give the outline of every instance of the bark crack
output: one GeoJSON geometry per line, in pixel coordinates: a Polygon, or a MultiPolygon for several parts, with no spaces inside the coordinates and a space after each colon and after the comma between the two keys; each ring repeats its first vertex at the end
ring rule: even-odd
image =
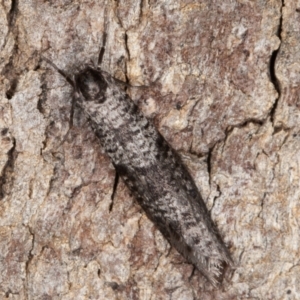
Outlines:
{"type": "Polygon", "coordinates": [[[8,31],[5,37],[3,45],[1,50],[4,49],[7,43],[10,33],[14,27],[15,23],[17,18],[18,8],[19,1],[17,0],[12,0],[11,3],[11,7],[9,11],[6,16],[8,28],[8,31]]]}
{"type": "Polygon", "coordinates": [[[124,65],[125,69],[124,67],[125,71],[125,75],[124,73],[125,76],[126,84],[129,84],[128,71],[128,69],[127,60],[130,60],[130,53],[128,45],[128,36],[126,31],[125,30],[124,36],[125,50],[127,55],[127,59],[126,59],[124,60],[125,66],[124,65]]]}
{"type": "Polygon", "coordinates": [[[5,196],[5,195],[9,194],[13,186],[14,178],[14,168],[15,162],[17,158],[18,153],[15,150],[16,146],[16,142],[14,138],[12,138],[12,142],[13,144],[12,148],[8,151],[7,156],[7,160],[5,166],[4,166],[0,175],[0,200],[2,200],[5,196]]]}
{"type": "Polygon", "coordinates": [[[282,3],[280,11],[280,17],[276,35],[280,40],[280,44],[278,48],[274,51],[273,52],[270,59],[269,68],[270,78],[278,94],[278,96],[273,105],[270,111],[271,121],[274,125],[276,109],[278,105],[279,100],[281,96],[281,92],[280,83],[276,75],[276,62],[277,56],[279,52],[282,41],[281,32],[282,34],[282,19],[283,21],[282,11],[284,4],[284,0],[282,0],[282,3]]]}
{"type": "Polygon", "coordinates": [[[27,226],[29,232],[32,238],[32,240],[31,249],[30,249],[28,254],[28,258],[25,264],[26,281],[25,285],[28,286],[24,289],[27,290],[27,299],[30,299],[29,288],[28,288],[29,286],[28,279],[30,275],[29,267],[32,260],[34,256],[32,253],[34,246],[35,239],[35,235],[30,226],[27,226]]]}
{"type": "Polygon", "coordinates": [[[14,95],[17,89],[19,73],[17,72],[15,67],[14,64],[14,60],[16,56],[17,58],[18,52],[18,31],[15,27],[18,11],[18,7],[19,1],[17,0],[12,0],[11,5],[10,11],[7,13],[7,17],[8,31],[5,37],[4,42],[1,48],[2,51],[5,48],[9,38],[11,32],[12,32],[14,40],[14,46],[11,52],[11,54],[8,62],[4,67],[1,73],[3,75],[8,79],[10,83],[10,87],[9,88],[6,92],[6,96],[9,101],[14,95]]]}
{"type": "Polygon", "coordinates": [[[12,0],[11,4],[11,8],[7,16],[8,25],[10,28],[13,27],[16,21],[16,17],[18,12],[18,7],[19,1],[17,0],[12,0]]]}

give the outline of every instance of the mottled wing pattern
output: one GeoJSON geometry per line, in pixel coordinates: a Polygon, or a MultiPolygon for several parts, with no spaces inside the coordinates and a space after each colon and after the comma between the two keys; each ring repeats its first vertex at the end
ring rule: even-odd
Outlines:
{"type": "Polygon", "coordinates": [[[192,263],[215,285],[222,270],[222,264],[226,263],[230,265],[232,262],[226,248],[216,233],[205,204],[190,175],[179,158],[155,128],[142,114],[120,86],[108,73],[88,67],[76,77],[78,103],[86,114],[92,120],[92,125],[102,145],[110,157],[116,169],[149,217],[169,241],[186,259],[192,263]]]}

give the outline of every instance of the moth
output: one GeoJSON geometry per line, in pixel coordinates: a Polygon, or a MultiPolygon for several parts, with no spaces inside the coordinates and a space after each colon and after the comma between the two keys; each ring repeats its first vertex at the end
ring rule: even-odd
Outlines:
{"type": "MultiPolygon", "coordinates": [[[[119,81],[114,78],[108,73],[91,65],[86,65],[83,69],[74,75],[73,79],[66,77],[69,82],[73,85],[75,101],[89,120],[102,146],[110,158],[117,172],[135,197],[149,218],[157,227],[168,241],[174,247],[208,279],[214,286],[218,285],[225,266],[232,266],[233,262],[226,247],[217,233],[204,202],[191,176],[177,154],[168,144],[150,121],[145,117],[123,89],[119,81]]],[[[61,70],[62,75],[66,76],[61,70]]]]}

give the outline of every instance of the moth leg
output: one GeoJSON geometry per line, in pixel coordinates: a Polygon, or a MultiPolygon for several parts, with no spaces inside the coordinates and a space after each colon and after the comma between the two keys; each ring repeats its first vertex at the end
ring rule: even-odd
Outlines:
{"type": "Polygon", "coordinates": [[[193,269],[189,277],[188,278],[189,282],[193,277],[194,275],[196,270],[197,270],[195,266],[193,264],[193,269]]]}
{"type": "Polygon", "coordinates": [[[116,170],[114,182],[113,189],[111,196],[111,203],[109,207],[109,212],[111,212],[113,208],[114,200],[114,199],[116,192],[119,181],[119,174],[116,170]]]}

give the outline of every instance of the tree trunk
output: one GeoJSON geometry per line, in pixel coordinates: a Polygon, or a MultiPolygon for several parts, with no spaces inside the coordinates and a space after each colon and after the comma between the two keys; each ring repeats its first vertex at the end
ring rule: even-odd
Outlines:
{"type": "Polygon", "coordinates": [[[0,11],[1,83],[0,114],[0,298],[19,299],[273,299],[296,299],[300,297],[299,243],[300,151],[299,111],[300,67],[300,5],[291,0],[249,1],[226,0],[180,1],[123,0],[117,1],[70,1],[4,0],[0,11]],[[112,199],[116,171],[79,107],[73,105],[73,87],[43,56],[71,77],[87,63],[98,64],[100,49],[106,46],[100,67],[126,84],[128,94],[182,158],[190,171],[231,254],[236,266],[224,280],[221,288],[213,288],[198,271],[173,249],[147,217],[121,180],[112,199]]]}

